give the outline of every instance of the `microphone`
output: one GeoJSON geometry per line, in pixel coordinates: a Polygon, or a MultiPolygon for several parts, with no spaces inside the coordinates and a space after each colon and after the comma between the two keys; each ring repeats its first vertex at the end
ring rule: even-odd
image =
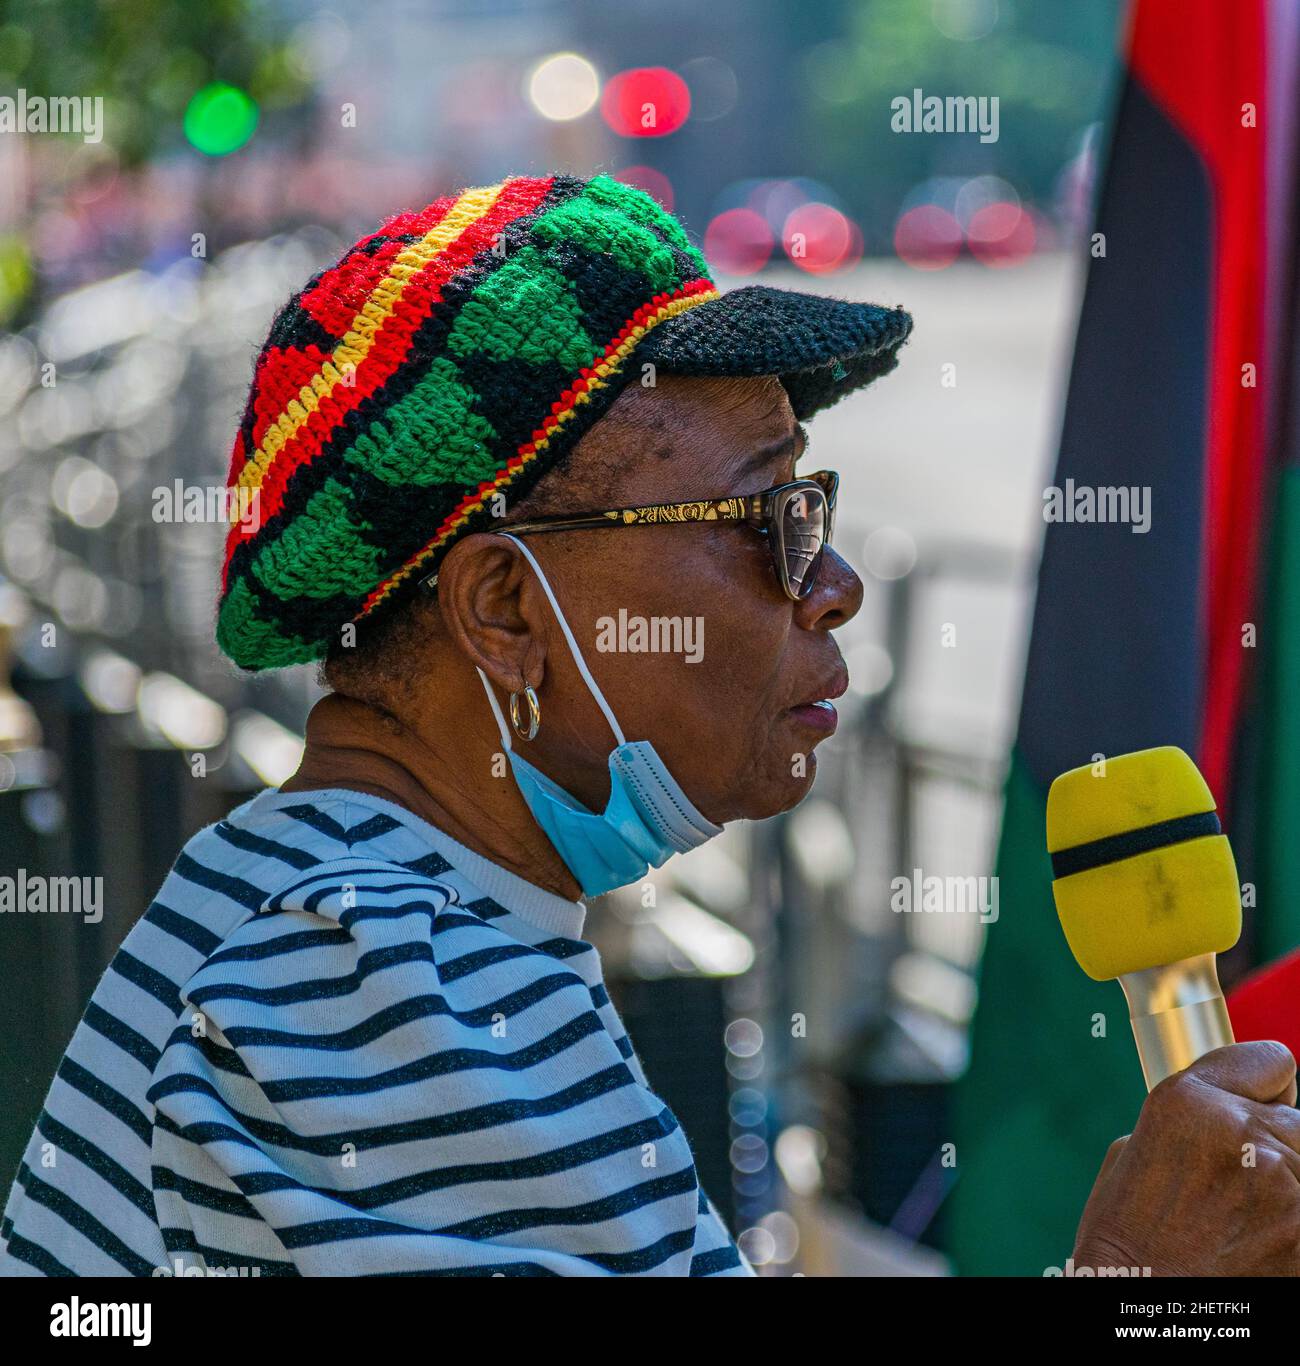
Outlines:
{"type": "Polygon", "coordinates": [[[1214,955],[1233,947],[1241,933],[1241,905],[1237,872],[1229,841],[1221,832],[1213,796],[1195,764],[1180,748],[1165,746],[1132,753],[1066,772],[1054,779],[1047,798],[1047,845],[1053,864],[1055,905],[1069,945],[1081,968],[1097,982],[1118,978],[1128,1001],[1132,1026],[1148,1090],[1214,1048],[1235,1042],[1217,974],[1214,955]]]}

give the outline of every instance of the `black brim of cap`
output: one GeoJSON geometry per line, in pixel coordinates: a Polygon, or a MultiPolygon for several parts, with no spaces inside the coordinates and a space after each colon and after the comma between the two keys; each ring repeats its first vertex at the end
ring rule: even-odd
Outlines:
{"type": "Polygon", "coordinates": [[[690,309],[656,326],[638,348],[638,354],[665,373],[701,377],[780,377],[797,419],[804,420],[895,368],[898,350],[912,330],[912,318],[906,311],[766,286],[745,286],[690,309]]]}

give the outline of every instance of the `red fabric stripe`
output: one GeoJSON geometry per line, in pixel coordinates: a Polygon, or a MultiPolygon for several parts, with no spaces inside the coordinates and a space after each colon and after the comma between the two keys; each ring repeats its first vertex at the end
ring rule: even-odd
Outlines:
{"type": "Polygon", "coordinates": [[[338,342],[345,335],[358,311],[375,287],[387,273],[393,260],[409,244],[400,240],[392,240],[379,247],[372,254],[352,249],[340,264],[325,272],[315,286],[301,295],[299,306],[312,317],[338,342]]]}
{"type": "Polygon", "coordinates": [[[387,273],[392,261],[409,243],[401,240],[386,240],[370,254],[365,248],[377,239],[399,239],[405,237],[422,237],[444,218],[456,202],[456,196],[444,196],[418,212],[407,212],[391,218],[377,231],[360,240],[340,263],[323,274],[315,286],[301,295],[298,304],[338,340],[342,338],[373,289],[387,273]]]}
{"type": "Polygon", "coordinates": [[[1285,1044],[1295,1055],[1300,1056],[1300,952],[1295,952],[1274,964],[1251,975],[1230,995],[1227,1002],[1235,1036],[1239,1042],[1254,1040],[1276,1040],[1285,1044]]]}
{"type": "MultiPolygon", "coordinates": [[[[303,386],[309,382],[329,356],[314,343],[303,349],[271,347],[264,350],[259,360],[255,380],[254,421],[252,440],[255,448],[259,446],[272,423],[279,417],[291,399],[296,399],[303,386]]],[[[355,314],[354,309],[349,315],[349,322],[355,314]]]]}
{"type": "MultiPolygon", "coordinates": [[[[408,356],[413,335],[442,296],[443,284],[469,266],[474,256],[491,245],[494,236],[512,221],[535,210],[553,184],[551,178],[511,180],[489,212],[463,232],[460,237],[408,281],[399,302],[380,329],[368,354],[357,368],[352,386],[337,386],[277,454],[261,482],[259,500],[262,526],[280,510],[288,480],[298,467],[314,458],[348,413],[387,382],[408,356]]],[[[225,556],[226,569],[237,545],[246,540],[233,525],[227,537],[225,556]]]]}
{"type": "Polygon", "coordinates": [[[1206,644],[1200,766],[1222,811],[1227,800],[1234,738],[1243,698],[1247,654],[1242,644],[1242,625],[1253,618],[1259,561],[1265,462],[1265,340],[1266,8],[1264,0],[1139,0],[1134,17],[1130,62],[1135,77],[1182,130],[1203,159],[1213,186],[1214,254],[1211,279],[1209,413],[1206,459],[1203,603],[1206,644]],[[1256,388],[1242,386],[1242,366],[1256,366],[1256,388]],[[1256,128],[1242,126],[1243,104],[1256,108],[1256,128]]]}

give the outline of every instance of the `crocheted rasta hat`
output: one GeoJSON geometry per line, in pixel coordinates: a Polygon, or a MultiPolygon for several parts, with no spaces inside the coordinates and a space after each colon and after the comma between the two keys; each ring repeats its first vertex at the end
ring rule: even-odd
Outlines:
{"type": "Polygon", "coordinates": [[[277,316],[258,359],[229,471],[232,515],[217,623],[217,643],[239,666],[255,671],[322,658],[345,625],[383,612],[415,589],[459,537],[492,525],[570,451],[648,361],[664,373],[698,376],[779,376],[801,420],[892,369],[912,322],[904,311],[753,285],[721,296],[702,257],[677,221],[645,193],[602,174],[592,179],[513,177],[491,187],[470,189],[389,221],[311,281],[277,316]],[[257,516],[234,519],[255,497],[257,516]]]}

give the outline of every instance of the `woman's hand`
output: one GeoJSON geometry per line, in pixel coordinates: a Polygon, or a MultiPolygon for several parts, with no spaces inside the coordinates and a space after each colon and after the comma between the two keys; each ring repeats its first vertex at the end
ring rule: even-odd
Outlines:
{"type": "Polygon", "coordinates": [[[1282,1044],[1253,1041],[1216,1049],[1162,1082],[1148,1095],[1133,1133],[1112,1143],[1083,1214],[1073,1256],[1076,1267],[1143,1269],[1162,1276],[1300,1275],[1300,1113],[1296,1109],[1296,1061],[1282,1044]]]}

